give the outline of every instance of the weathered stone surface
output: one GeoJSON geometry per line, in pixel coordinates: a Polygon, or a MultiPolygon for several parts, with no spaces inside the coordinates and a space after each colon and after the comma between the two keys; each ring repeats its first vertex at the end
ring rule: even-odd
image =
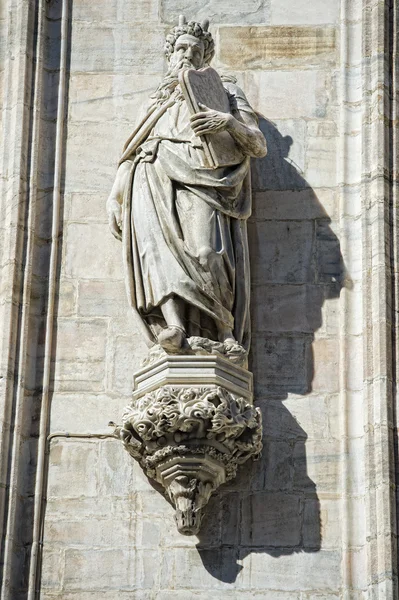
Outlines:
{"type": "Polygon", "coordinates": [[[254,335],[252,349],[252,366],[257,375],[254,381],[255,395],[260,398],[264,398],[271,394],[285,398],[288,393],[308,393],[311,389],[312,369],[311,336],[285,337],[265,335],[254,335]]]}
{"type": "Polygon", "coordinates": [[[89,281],[79,281],[78,291],[77,310],[79,316],[88,317],[114,316],[123,318],[130,310],[126,298],[124,282],[114,282],[98,280],[98,281],[89,280],[89,281]]]}
{"type": "Polygon", "coordinates": [[[260,332],[291,332],[314,333],[321,325],[321,309],[324,299],[324,288],[319,285],[283,285],[265,284],[254,288],[252,293],[253,303],[253,317],[256,330],[260,332]]]}
{"type": "Polygon", "coordinates": [[[55,365],[55,385],[58,390],[69,391],[85,390],[90,391],[100,391],[104,389],[105,369],[105,352],[107,323],[103,320],[99,319],[86,320],[82,319],[60,319],[58,325],[59,340],[58,345],[58,358],[55,365]]]}
{"type": "Polygon", "coordinates": [[[320,187],[321,185],[332,186],[336,186],[336,173],[335,169],[336,159],[336,139],[328,137],[308,138],[307,164],[305,174],[307,180],[311,186],[320,187]]]}
{"type": "Polygon", "coordinates": [[[51,431],[66,431],[78,433],[89,433],[94,431],[109,434],[111,430],[108,426],[108,422],[112,420],[116,421],[126,402],[124,398],[114,398],[105,394],[93,394],[87,393],[83,394],[55,393],[52,399],[51,431]]]}
{"type": "Polygon", "coordinates": [[[163,69],[162,43],[160,43],[164,34],[164,28],[150,23],[139,23],[132,27],[130,23],[117,26],[113,24],[104,24],[100,22],[90,22],[78,21],[73,28],[72,42],[71,71],[83,71],[114,72],[133,68],[138,73],[148,73],[161,74],[163,69]],[[142,44],[145,38],[146,43],[142,44]]]}
{"type": "Polygon", "coordinates": [[[320,590],[334,590],[339,586],[340,576],[340,552],[322,551],[314,553],[294,553],[278,560],[268,554],[258,553],[251,554],[251,586],[256,589],[261,587],[266,589],[271,588],[270,573],[273,572],[273,584],[279,589],[296,592],[298,588],[308,590],[316,587],[320,590]]]}
{"type": "Polygon", "coordinates": [[[65,274],[69,277],[87,279],[94,279],[123,280],[122,266],[120,259],[120,244],[108,235],[108,227],[104,224],[89,224],[71,223],[67,228],[66,241],[65,274]]]}
{"type": "Polygon", "coordinates": [[[105,206],[106,202],[106,195],[99,192],[88,194],[83,192],[81,193],[72,193],[67,196],[67,220],[75,222],[88,222],[107,223],[108,219],[105,206]]]}
{"type": "Polygon", "coordinates": [[[180,14],[183,12],[189,21],[194,18],[200,22],[206,18],[210,19],[212,24],[225,23],[225,22],[242,24],[244,22],[257,24],[268,23],[270,14],[270,0],[249,0],[244,4],[240,3],[232,4],[227,0],[211,0],[204,6],[199,6],[195,0],[191,0],[184,2],[180,0],[161,0],[161,15],[163,22],[176,25],[180,14]]]}
{"type": "Polygon", "coordinates": [[[48,487],[48,496],[60,497],[77,498],[82,496],[90,498],[97,495],[98,487],[98,447],[96,441],[86,441],[84,445],[84,452],[82,452],[82,443],[60,438],[51,442],[50,461],[50,471],[48,487]]]}
{"type": "Polygon", "coordinates": [[[126,139],[130,134],[129,129],[133,130],[138,111],[150,94],[155,91],[156,83],[153,75],[143,75],[139,81],[128,78],[123,74],[91,72],[86,73],[76,72],[71,76],[70,85],[70,95],[71,101],[70,118],[72,122],[93,121],[100,123],[114,119],[126,121],[126,139]]]}
{"type": "Polygon", "coordinates": [[[271,23],[274,25],[289,25],[296,24],[301,25],[335,23],[338,21],[340,4],[338,0],[315,0],[312,4],[311,10],[309,10],[309,5],[306,0],[300,0],[294,3],[289,0],[271,0],[271,23]]]}
{"type": "Polygon", "coordinates": [[[220,44],[219,55],[221,62],[227,66],[238,70],[253,69],[264,69],[271,65],[275,66],[283,64],[287,66],[297,65],[301,66],[306,62],[319,64],[323,62],[335,62],[336,34],[335,28],[329,27],[291,27],[287,26],[273,27],[259,27],[220,27],[219,33],[220,44]]]}
{"type": "Polygon", "coordinates": [[[245,546],[273,546],[286,548],[299,546],[301,534],[301,523],[298,517],[301,510],[299,497],[295,495],[291,495],[275,493],[259,493],[243,500],[243,531],[241,543],[245,546]]]}
{"type": "Polygon", "coordinates": [[[315,277],[313,256],[314,248],[314,224],[310,221],[288,221],[284,222],[274,221],[263,221],[249,224],[249,236],[250,252],[252,263],[252,284],[279,283],[291,284],[304,283],[312,283],[315,277]]]}
{"type": "Polygon", "coordinates": [[[316,70],[277,71],[250,71],[247,76],[246,92],[251,102],[256,106],[258,111],[268,119],[291,119],[307,117],[325,117],[327,102],[328,77],[325,72],[316,70]]]}

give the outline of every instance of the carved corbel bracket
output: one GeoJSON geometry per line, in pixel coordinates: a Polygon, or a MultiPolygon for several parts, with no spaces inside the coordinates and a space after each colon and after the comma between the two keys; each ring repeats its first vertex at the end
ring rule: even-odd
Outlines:
{"type": "Polygon", "coordinates": [[[115,433],[121,440],[129,454],[138,461],[147,476],[154,479],[163,485],[176,509],[175,518],[179,532],[185,535],[198,534],[202,518],[202,510],[213,492],[223,483],[235,477],[238,466],[251,458],[258,458],[262,448],[262,431],[260,410],[252,405],[252,375],[246,370],[219,356],[175,356],[169,355],[135,374],[135,389],[132,403],[125,409],[121,426],[116,428],[115,433]]]}

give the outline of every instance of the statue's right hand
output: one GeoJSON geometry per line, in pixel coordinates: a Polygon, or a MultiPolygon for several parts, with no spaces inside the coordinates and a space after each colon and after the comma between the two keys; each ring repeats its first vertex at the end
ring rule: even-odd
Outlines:
{"type": "Polygon", "coordinates": [[[109,223],[109,227],[112,233],[116,239],[121,240],[122,238],[122,208],[119,202],[114,197],[110,197],[107,202],[107,210],[109,223]]]}

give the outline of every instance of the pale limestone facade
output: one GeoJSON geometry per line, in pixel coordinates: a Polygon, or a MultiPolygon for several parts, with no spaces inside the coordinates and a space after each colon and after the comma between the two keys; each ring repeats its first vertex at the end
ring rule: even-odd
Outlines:
{"type": "Polygon", "coordinates": [[[398,598],[396,533],[396,343],[397,297],[396,3],[386,0],[249,0],[200,2],[192,0],[4,0],[0,6],[0,104],[3,118],[0,140],[0,446],[1,600],[134,600],[253,600],[389,600],[398,598]],[[254,375],[255,403],[263,412],[263,459],[244,468],[211,498],[199,537],[182,537],[176,530],[171,506],[112,437],[108,421],[119,422],[122,409],[131,399],[133,375],[147,351],[126,302],[119,243],[109,235],[105,205],[123,144],[131,132],[139,106],[156,87],[165,69],[162,50],[165,33],[183,11],[188,18],[210,19],[218,50],[213,65],[218,71],[235,74],[257,112],[270,150],[266,158],[252,161],[253,213],[249,223],[252,281],[252,346],[250,365],[254,375]]]}

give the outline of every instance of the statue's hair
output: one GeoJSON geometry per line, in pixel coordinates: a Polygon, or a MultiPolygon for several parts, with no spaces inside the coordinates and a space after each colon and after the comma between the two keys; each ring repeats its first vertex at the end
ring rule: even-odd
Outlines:
{"type": "Polygon", "coordinates": [[[166,57],[169,59],[173,52],[177,40],[181,35],[188,34],[197,38],[203,42],[204,46],[204,64],[209,64],[213,58],[215,50],[212,34],[206,30],[210,22],[206,21],[201,24],[195,21],[191,21],[187,23],[183,22],[182,16],[179,21],[179,25],[175,26],[167,36],[165,43],[164,49],[166,57]]]}

